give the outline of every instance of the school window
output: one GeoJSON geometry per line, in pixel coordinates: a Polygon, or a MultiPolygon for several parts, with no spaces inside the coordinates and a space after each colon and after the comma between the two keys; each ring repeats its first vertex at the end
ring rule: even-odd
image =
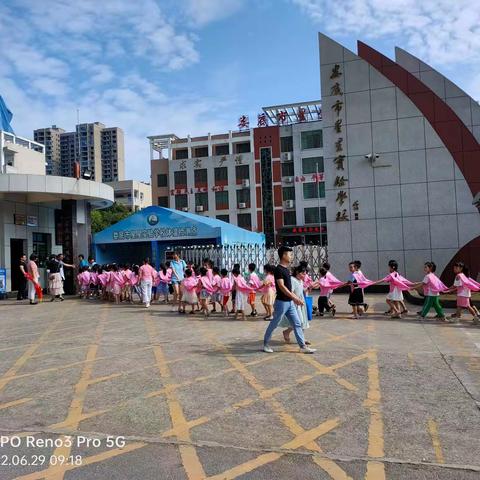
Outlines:
{"type": "Polygon", "coordinates": [[[302,150],[316,148],[323,148],[323,139],[322,130],[314,130],[312,131],[301,132],[301,146],[302,150]]]}
{"type": "Polygon", "coordinates": [[[302,158],[302,174],[324,173],[324,161],[323,157],[312,157],[308,158],[302,158]]]}
{"type": "Polygon", "coordinates": [[[218,192],[215,192],[215,196],[216,210],[228,210],[229,208],[229,202],[228,191],[222,191],[218,192]]]}
{"type": "Polygon", "coordinates": [[[310,183],[303,183],[303,195],[305,200],[319,198],[325,198],[325,182],[312,182],[310,183]]]}
{"type": "Polygon", "coordinates": [[[185,170],[181,170],[183,171],[178,171],[174,172],[174,182],[175,188],[177,188],[186,187],[187,183],[187,171],[185,170]]]}
{"type": "Polygon", "coordinates": [[[284,187],[282,190],[282,197],[283,201],[290,200],[295,200],[295,187],[291,186],[293,187],[284,187]]]}
{"type": "Polygon", "coordinates": [[[214,169],[214,172],[215,184],[227,184],[228,182],[228,168],[226,167],[219,167],[214,169]]]}
{"type": "Polygon", "coordinates": [[[283,221],[284,225],[296,225],[297,221],[296,220],[296,212],[294,211],[285,211],[283,214],[283,221]]]}
{"type": "Polygon", "coordinates": [[[244,143],[239,143],[235,144],[235,153],[248,153],[251,151],[250,148],[250,142],[242,142],[244,143]]]}
{"type": "Polygon", "coordinates": [[[194,157],[208,157],[208,146],[204,146],[202,147],[198,147],[194,148],[194,157]]]}
{"type": "Polygon", "coordinates": [[[188,157],[188,148],[184,148],[186,149],[178,149],[174,150],[174,158],[178,160],[185,159],[189,158],[188,157]]]}
{"type": "Polygon", "coordinates": [[[194,171],[194,178],[195,186],[206,186],[208,182],[207,177],[207,169],[198,169],[194,171]]]}
{"type": "Polygon", "coordinates": [[[250,189],[242,189],[236,191],[237,203],[237,207],[241,207],[240,206],[241,203],[245,204],[246,208],[250,208],[250,189]]]}
{"type": "Polygon", "coordinates": [[[161,196],[163,197],[158,197],[158,206],[165,207],[167,207],[167,209],[169,204],[168,200],[168,196],[161,196]]]}
{"type": "Polygon", "coordinates": [[[251,222],[251,214],[245,213],[247,214],[238,214],[237,217],[237,223],[240,228],[251,230],[252,227],[251,222]]]}
{"type": "Polygon", "coordinates": [[[294,175],[294,163],[292,162],[284,162],[286,163],[281,163],[281,169],[282,177],[293,177],[294,175]]]}
{"type": "Polygon", "coordinates": [[[291,136],[287,136],[285,137],[280,137],[281,147],[281,152],[293,152],[293,137],[291,136]]]}
{"type": "Polygon", "coordinates": [[[195,206],[203,206],[203,211],[207,211],[208,209],[208,194],[207,192],[204,192],[200,193],[196,193],[195,196],[195,206]]]}
{"type": "Polygon", "coordinates": [[[158,174],[157,177],[157,187],[167,187],[168,185],[168,175],[164,174],[158,174]]]}
{"type": "Polygon", "coordinates": [[[236,168],[236,177],[237,183],[241,183],[241,181],[250,179],[249,170],[249,165],[237,165],[236,168]]]}
{"type": "Polygon", "coordinates": [[[44,233],[40,233],[32,232],[33,252],[34,254],[38,255],[38,266],[44,267],[47,257],[51,250],[51,234],[44,233]]]}
{"type": "Polygon", "coordinates": [[[188,208],[188,196],[185,194],[181,195],[176,195],[175,198],[175,209],[179,210],[183,210],[184,208],[188,208]]]}
{"type": "Polygon", "coordinates": [[[215,145],[214,147],[215,151],[215,155],[219,156],[222,155],[229,155],[230,153],[229,148],[229,144],[225,144],[223,145],[215,145]]]}
{"type": "Polygon", "coordinates": [[[305,224],[313,224],[326,223],[326,207],[310,207],[304,209],[305,224]]]}
{"type": "Polygon", "coordinates": [[[217,214],[216,219],[227,223],[230,223],[230,220],[229,215],[218,215],[217,214]]]}

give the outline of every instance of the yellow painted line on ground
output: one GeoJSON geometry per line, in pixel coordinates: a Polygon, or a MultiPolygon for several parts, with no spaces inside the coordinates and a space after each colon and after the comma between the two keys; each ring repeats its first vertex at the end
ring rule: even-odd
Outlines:
{"type": "MultiPolygon", "coordinates": [[[[78,466],[76,465],[54,466],[50,469],[50,478],[58,478],[68,471],[83,467],[97,463],[143,448],[146,444],[144,443],[137,442],[129,444],[122,448],[112,449],[98,454],[85,457],[82,458],[82,465],[78,466]]],[[[46,470],[41,471],[17,477],[15,480],[40,480],[46,478],[46,470]]]]}
{"type": "MultiPolygon", "coordinates": [[[[116,404],[105,409],[98,410],[83,414],[81,419],[82,421],[102,415],[123,407],[127,406],[132,403],[142,399],[154,398],[160,396],[166,395],[166,389],[162,387],[162,389],[151,392],[116,404]]],[[[233,367],[206,376],[198,377],[197,378],[176,384],[171,384],[169,388],[172,389],[178,389],[211,379],[235,371],[233,367]]],[[[246,363],[246,365],[256,365],[262,363],[268,362],[274,359],[277,355],[270,355],[264,357],[261,359],[246,363]]],[[[48,428],[53,429],[61,429],[71,426],[63,421],[58,423],[50,425],[48,428]]],[[[178,359],[167,361],[168,366],[169,365],[180,360],[178,359]]],[[[95,384],[95,379],[91,382],[95,384]]],[[[295,385],[290,385],[289,388],[290,388],[295,385]]]]}
{"type": "Polygon", "coordinates": [[[335,372],[329,367],[322,364],[316,360],[311,356],[307,355],[301,355],[300,358],[306,362],[311,365],[321,373],[328,376],[333,378],[336,383],[351,391],[358,391],[358,387],[357,387],[347,380],[342,378],[335,372]]]}
{"type": "MultiPolygon", "coordinates": [[[[208,477],[208,480],[233,480],[238,477],[275,461],[285,454],[282,453],[273,452],[269,453],[263,454],[254,459],[232,468],[220,474],[208,477]]],[[[312,443],[319,437],[327,433],[337,427],[339,422],[336,418],[325,422],[313,429],[302,433],[298,435],[292,440],[284,444],[279,448],[283,449],[294,450],[312,443]]],[[[336,480],[342,477],[331,477],[336,480]]]]}
{"type": "MultiPolygon", "coordinates": [[[[120,354],[116,355],[99,357],[92,360],[87,358],[87,359],[60,366],[61,367],[53,367],[42,369],[36,371],[18,375],[14,375],[6,378],[10,381],[29,377],[52,372],[59,371],[78,366],[83,365],[90,362],[98,362],[115,358],[128,356],[129,353],[147,350],[153,348],[150,346],[146,346],[148,347],[143,347],[129,351],[128,354],[120,354]]],[[[99,344],[96,344],[97,348],[98,348],[99,344]]]]}
{"type": "Polygon", "coordinates": [[[433,418],[428,418],[428,430],[431,437],[432,442],[437,462],[441,464],[445,463],[445,461],[439,435],[438,428],[437,424],[433,418]]]}
{"type": "Polygon", "coordinates": [[[408,352],[408,354],[407,354],[409,366],[412,368],[415,366],[414,356],[412,352],[408,352]]]}
{"type": "Polygon", "coordinates": [[[329,367],[330,369],[335,370],[340,369],[344,367],[357,362],[364,359],[368,359],[369,358],[369,354],[368,353],[365,353],[358,355],[351,358],[347,360],[333,365],[329,367]]]}
{"type": "Polygon", "coordinates": [[[44,342],[44,341],[50,334],[57,324],[63,321],[69,310],[66,310],[61,317],[59,317],[56,321],[51,323],[50,325],[38,339],[35,343],[30,344],[29,348],[17,359],[11,368],[4,373],[0,379],[0,391],[16,376],[18,371],[22,368],[35,352],[44,342]]]}
{"type": "Polygon", "coordinates": [[[0,405],[0,410],[13,407],[30,402],[31,400],[32,402],[32,398],[28,397],[24,398],[22,398],[17,400],[1,404],[0,405]]]}
{"type": "Polygon", "coordinates": [[[385,468],[383,462],[369,461],[367,464],[367,468],[365,478],[365,480],[385,480],[386,476],[385,475],[385,468]]]}
{"type": "MultiPolygon", "coordinates": [[[[282,404],[272,397],[266,399],[266,403],[295,437],[292,441],[288,442],[284,448],[298,448],[304,444],[306,449],[319,453],[323,452],[315,441],[323,432],[311,439],[309,435],[285,409],[282,404]],[[298,440],[299,437],[307,441],[298,440]],[[299,442],[301,445],[295,447],[299,442]]],[[[226,358],[245,379],[250,386],[256,390],[260,398],[267,390],[247,368],[244,364],[237,359],[234,355],[230,353],[227,347],[218,340],[210,333],[205,331],[202,323],[199,329],[203,336],[213,342],[220,350],[224,352],[226,358]]],[[[265,454],[251,461],[247,462],[232,469],[228,475],[223,473],[215,478],[224,478],[233,479],[266,464],[281,458],[276,455],[265,454]]],[[[345,479],[346,473],[334,462],[328,459],[319,460],[317,463],[321,468],[326,467],[325,471],[334,473],[338,476],[331,477],[335,480],[345,479]]],[[[334,419],[323,423],[317,429],[325,428],[326,423],[329,427],[328,431],[339,425],[339,419],[334,419]]]]}
{"type": "MultiPolygon", "coordinates": [[[[166,399],[173,429],[179,429],[177,437],[179,441],[191,442],[190,433],[188,428],[182,430],[182,427],[187,427],[187,422],[180,403],[177,398],[174,391],[170,386],[171,373],[162,349],[159,345],[154,345],[153,350],[159,371],[162,379],[166,384],[166,399]]],[[[195,449],[194,445],[180,445],[179,448],[183,466],[189,480],[203,480],[206,476],[202,465],[195,449]]],[[[157,336],[155,326],[151,318],[145,312],[144,317],[145,325],[151,342],[154,343],[157,336]]]]}
{"type": "MultiPolygon", "coordinates": [[[[93,368],[99,345],[107,320],[107,314],[108,310],[103,310],[100,315],[100,319],[95,330],[94,342],[89,346],[83,368],[79,379],[74,388],[74,394],[65,420],[73,429],[77,430],[80,423],[84,404],[89,384],[88,384],[93,368]]],[[[67,469],[65,464],[57,468],[49,467],[44,472],[44,478],[50,480],[63,480],[65,473],[67,469]]],[[[52,457],[63,457],[67,458],[71,455],[72,445],[68,446],[66,441],[59,447],[55,448],[52,457]]],[[[65,440],[65,437],[60,437],[65,440]]]]}
{"type": "MultiPolygon", "coordinates": [[[[370,420],[368,432],[368,456],[374,458],[380,458],[384,457],[384,445],[383,430],[384,428],[381,410],[381,397],[379,376],[378,359],[376,349],[369,350],[368,381],[369,390],[368,388],[367,400],[363,403],[370,410],[370,420]]],[[[385,480],[385,468],[383,463],[379,462],[367,462],[366,480],[385,480]]]]}

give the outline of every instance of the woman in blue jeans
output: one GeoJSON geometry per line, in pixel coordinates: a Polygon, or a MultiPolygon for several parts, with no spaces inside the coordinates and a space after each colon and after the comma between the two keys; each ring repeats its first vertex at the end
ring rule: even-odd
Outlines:
{"type": "Polygon", "coordinates": [[[293,330],[301,352],[311,354],[317,350],[307,346],[304,339],[301,321],[298,315],[295,305],[304,305],[304,299],[299,297],[292,292],[291,276],[289,269],[292,259],[292,249],[283,245],[278,250],[280,262],[275,269],[274,275],[275,279],[276,291],[277,291],[273,317],[264,335],[264,344],[263,351],[267,353],[273,353],[273,349],[268,345],[273,332],[280,322],[283,316],[287,318],[293,330]]]}

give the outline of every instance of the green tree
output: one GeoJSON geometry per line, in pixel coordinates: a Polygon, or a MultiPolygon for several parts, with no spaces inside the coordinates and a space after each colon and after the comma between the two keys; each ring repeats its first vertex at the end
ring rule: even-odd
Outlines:
{"type": "Polygon", "coordinates": [[[95,210],[91,212],[91,224],[92,234],[98,233],[100,231],[116,223],[133,214],[133,212],[122,204],[115,203],[110,207],[105,209],[99,210],[95,210]]]}

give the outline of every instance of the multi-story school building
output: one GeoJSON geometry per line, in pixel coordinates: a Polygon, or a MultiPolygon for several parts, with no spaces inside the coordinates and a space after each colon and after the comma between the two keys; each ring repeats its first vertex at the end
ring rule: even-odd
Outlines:
{"type": "Polygon", "coordinates": [[[321,101],[265,107],[255,128],[248,128],[247,118],[241,118],[237,130],[222,134],[180,138],[173,134],[150,136],[153,204],[214,217],[266,235],[267,243],[316,243],[328,246],[328,258],[333,265],[344,265],[353,259],[362,259],[366,275],[376,279],[384,273],[388,260],[394,258],[409,278],[420,278],[424,261],[433,260],[438,264],[438,273],[448,278],[453,262],[461,259],[469,264],[475,277],[480,270],[480,105],[448,79],[417,58],[397,47],[393,61],[359,41],[357,55],[324,35],[319,34],[321,101]]]}
{"type": "Polygon", "coordinates": [[[264,107],[257,124],[267,125],[249,129],[245,118],[240,119],[238,131],[199,137],[178,138],[175,134],[150,136],[152,175],[152,204],[193,212],[228,222],[250,230],[265,233],[267,244],[288,243],[306,243],[327,244],[322,130],[320,101],[264,107]]]}

